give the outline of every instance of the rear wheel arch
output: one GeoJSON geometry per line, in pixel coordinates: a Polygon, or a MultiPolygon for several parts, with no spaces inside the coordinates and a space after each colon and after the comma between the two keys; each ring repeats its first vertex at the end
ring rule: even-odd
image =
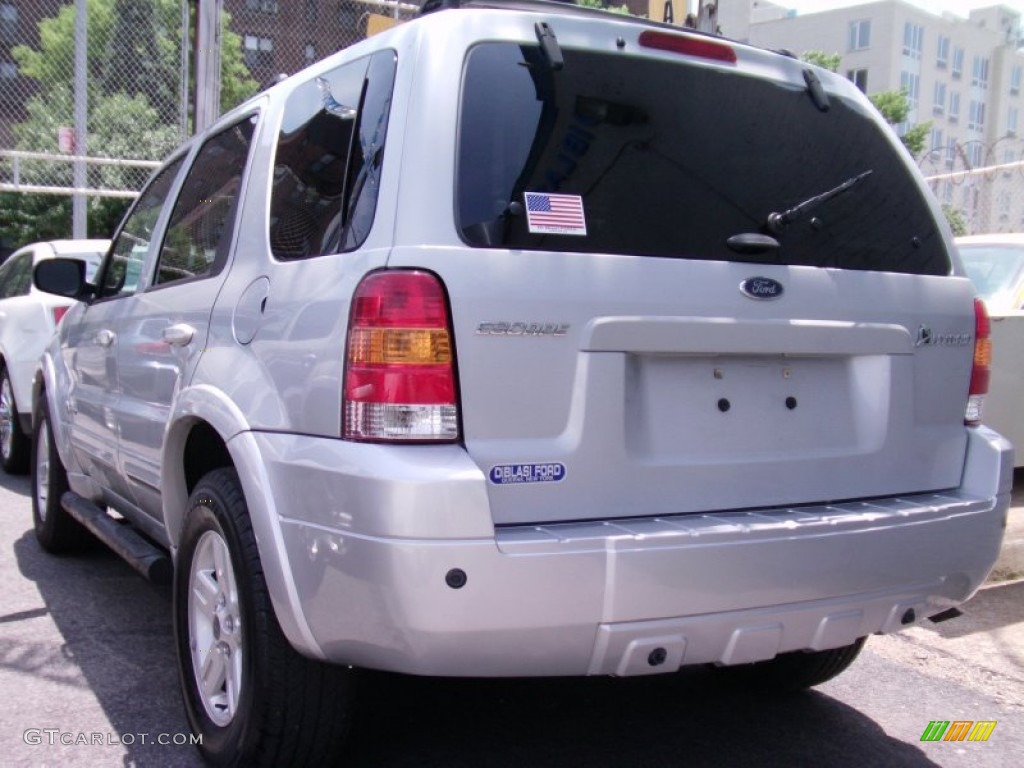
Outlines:
{"type": "Polygon", "coordinates": [[[165,442],[164,467],[162,472],[165,522],[168,535],[174,547],[178,546],[184,521],[185,513],[190,495],[203,476],[216,469],[236,466],[223,437],[209,422],[197,418],[186,418],[175,423],[169,431],[165,442]]]}

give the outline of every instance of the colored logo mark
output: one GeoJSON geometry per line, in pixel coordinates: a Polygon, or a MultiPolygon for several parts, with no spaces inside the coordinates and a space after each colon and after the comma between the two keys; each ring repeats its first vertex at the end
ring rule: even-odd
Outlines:
{"type": "Polygon", "coordinates": [[[987,741],[997,725],[997,721],[930,721],[919,741],[987,741]]]}

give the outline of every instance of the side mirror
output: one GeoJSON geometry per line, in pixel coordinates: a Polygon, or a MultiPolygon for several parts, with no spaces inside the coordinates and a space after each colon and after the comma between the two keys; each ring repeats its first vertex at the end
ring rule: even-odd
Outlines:
{"type": "Polygon", "coordinates": [[[68,258],[54,258],[40,261],[33,270],[33,280],[36,287],[42,291],[73,299],[80,299],[86,284],[85,274],[87,266],[83,260],[68,258]]]}

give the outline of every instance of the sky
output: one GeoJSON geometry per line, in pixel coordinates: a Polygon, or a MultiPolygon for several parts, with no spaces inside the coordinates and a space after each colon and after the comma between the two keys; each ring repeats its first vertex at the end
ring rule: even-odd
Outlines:
{"type": "MultiPolygon", "coordinates": [[[[906,0],[912,4],[935,13],[947,11],[966,17],[969,11],[973,9],[995,5],[1004,5],[1019,11],[1024,15],[1024,0],[906,0]]],[[[771,0],[778,5],[798,10],[802,14],[862,4],[871,0],[771,0]]],[[[720,2],[730,2],[730,0],[720,0],[720,2]]]]}

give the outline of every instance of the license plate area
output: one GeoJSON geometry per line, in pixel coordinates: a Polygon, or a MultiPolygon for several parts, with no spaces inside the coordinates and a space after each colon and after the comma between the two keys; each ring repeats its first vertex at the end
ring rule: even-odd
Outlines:
{"type": "Polygon", "coordinates": [[[632,456],[645,459],[671,458],[691,462],[721,463],[722,459],[749,460],[781,457],[808,458],[876,450],[884,440],[889,408],[889,359],[886,355],[793,357],[779,356],[718,356],[628,355],[626,370],[626,446],[632,456]]]}

